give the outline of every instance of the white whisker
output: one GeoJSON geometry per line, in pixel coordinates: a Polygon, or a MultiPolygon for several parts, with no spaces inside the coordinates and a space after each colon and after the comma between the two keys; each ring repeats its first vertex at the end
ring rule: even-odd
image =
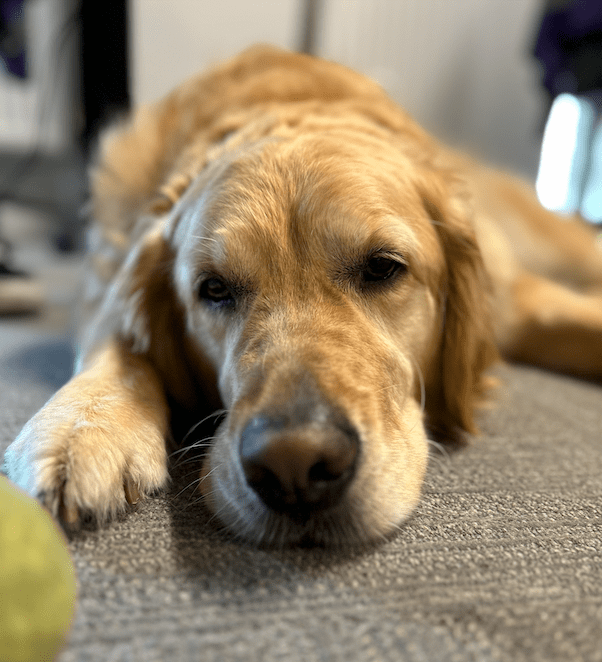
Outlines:
{"type": "Polygon", "coordinates": [[[444,445],[438,442],[431,439],[427,439],[429,446],[438,451],[440,455],[448,461],[450,460],[450,455],[448,451],[444,445]]]}
{"type": "Polygon", "coordinates": [[[375,394],[380,393],[387,390],[399,387],[400,386],[404,386],[406,382],[398,382],[386,386],[381,388],[376,391],[375,390],[375,394]]]}
{"type": "Polygon", "coordinates": [[[223,409],[213,412],[198,422],[193,425],[188,431],[180,443],[184,444],[190,435],[200,426],[212,418],[220,416],[227,413],[227,411],[223,409]]]}
{"type": "Polygon", "coordinates": [[[211,436],[195,441],[194,443],[183,448],[178,449],[172,452],[169,457],[172,458],[175,456],[185,454],[190,451],[196,448],[201,448],[209,445],[209,443],[215,439],[215,436],[211,436]]]}
{"type": "Polygon", "coordinates": [[[176,499],[189,489],[194,485],[200,483],[203,477],[199,477],[186,485],[185,487],[180,490],[177,494],[173,496],[173,499],[176,499]]]}

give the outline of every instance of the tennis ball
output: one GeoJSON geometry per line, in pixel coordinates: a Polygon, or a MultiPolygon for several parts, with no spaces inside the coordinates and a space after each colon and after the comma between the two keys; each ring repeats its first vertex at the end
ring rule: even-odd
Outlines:
{"type": "Polygon", "coordinates": [[[5,478],[0,475],[0,659],[4,662],[49,662],[54,659],[65,641],[75,608],[76,584],[74,569],[65,539],[50,515],[34,500],[22,492],[5,478]]]}

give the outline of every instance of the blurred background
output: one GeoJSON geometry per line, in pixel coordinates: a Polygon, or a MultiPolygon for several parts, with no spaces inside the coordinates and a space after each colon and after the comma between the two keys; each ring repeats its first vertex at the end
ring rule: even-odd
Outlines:
{"type": "Polygon", "coordinates": [[[103,0],[0,0],[0,343],[10,344],[15,328],[14,314],[35,311],[48,330],[62,333],[79,276],[84,222],[80,212],[86,201],[86,163],[98,129],[120,113],[161,96],[185,78],[255,42],[268,42],[337,60],[371,76],[431,132],[481,157],[537,181],[540,198],[549,206],[567,212],[579,211],[593,223],[602,218],[599,190],[602,179],[602,139],[597,132],[602,82],[602,2],[598,0],[331,0],[103,0]]]}

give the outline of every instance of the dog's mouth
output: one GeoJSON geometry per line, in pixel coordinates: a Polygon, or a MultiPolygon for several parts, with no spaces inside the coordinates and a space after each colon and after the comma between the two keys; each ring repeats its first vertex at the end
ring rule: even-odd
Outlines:
{"type": "MultiPolygon", "coordinates": [[[[200,486],[206,504],[216,520],[224,527],[228,534],[240,540],[262,548],[277,549],[296,547],[350,548],[367,545],[369,541],[357,525],[352,505],[344,498],[331,507],[312,508],[304,505],[295,505],[287,507],[274,507],[267,505],[255,490],[242,481],[235,485],[230,485],[228,491],[224,490],[218,481],[213,481],[210,486],[211,492],[205,490],[210,487],[207,481],[202,480],[200,486]]],[[[202,479],[211,472],[206,459],[202,472],[202,479]]]]}
{"type": "Polygon", "coordinates": [[[365,548],[395,532],[416,506],[426,465],[427,445],[420,405],[412,398],[406,398],[395,416],[386,421],[384,413],[375,408],[370,420],[366,412],[368,396],[355,398],[353,405],[334,402],[308,375],[286,380],[287,388],[273,388],[266,397],[257,397],[258,386],[249,387],[249,393],[238,398],[228,412],[219,412],[192,427],[192,437],[199,440],[181,451],[183,458],[194,454],[199,461],[193,474],[188,470],[188,484],[194,487],[193,504],[201,500],[212,515],[212,522],[224,527],[228,534],[256,545],[265,547],[316,546],[334,548],[365,548]],[[368,426],[368,420],[378,421],[368,426]]]}
{"type": "Polygon", "coordinates": [[[222,410],[194,429],[207,431],[206,436],[194,435],[197,440],[173,453],[172,472],[175,489],[186,507],[205,507],[212,528],[242,542],[266,549],[281,549],[293,547],[314,547],[345,551],[370,549],[375,544],[390,539],[399,529],[399,525],[411,514],[418,500],[419,490],[401,492],[392,512],[391,502],[383,501],[381,495],[373,493],[370,472],[363,467],[364,458],[358,451],[345,470],[334,471],[325,463],[315,462],[310,482],[304,486],[288,485],[264,467],[245,466],[245,461],[240,452],[240,439],[235,444],[228,435],[229,418],[222,410]],[[211,420],[216,424],[209,430],[211,420]]]}
{"type": "Polygon", "coordinates": [[[337,546],[343,543],[360,542],[363,538],[361,530],[356,526],[350,490],[361,459],[359,436],[338,413],[329,410],[315,412],[311,421],[291,423],[285,416],[256,415],[250,418],[238,434],[231,434],[232,426],[228,418],[222,420],[204,457],[198,487],[208,508],[229,532],[256,545],[270,547],[303,546],[337,546]]]}
{"type": "Polygon", "coordinates": [[[308,512],[297,518],[291,512],[281,513],[273,511],[267,511],[265,516],[258,519],[253,526],[239,533],[240,537],[260,547],[280,549],[290,547],[318,547],[332,549],[365,547],[370,541],[364,537],[361,531],[355,524],[349,509],[342,507],[314,512],[308,512]]]}

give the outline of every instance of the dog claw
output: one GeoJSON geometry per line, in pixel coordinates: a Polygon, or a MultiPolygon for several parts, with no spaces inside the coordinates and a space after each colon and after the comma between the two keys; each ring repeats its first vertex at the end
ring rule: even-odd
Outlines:
{"type": "Polygon", "coordinates": [[[139,502],[140,498],[140,493],[138,487],[129,477],[124,480],[124,489],[127,502],[131,505],[135,505],[139,502]]]}
{"type": "Polygon", "coordinates": [[[59,505],[58,516],[60,520],[67,528],[72,529],[78,525],[79,521],[79,512],[77,507],[72,505],[66,505],[62,498],[59,505]]]}

